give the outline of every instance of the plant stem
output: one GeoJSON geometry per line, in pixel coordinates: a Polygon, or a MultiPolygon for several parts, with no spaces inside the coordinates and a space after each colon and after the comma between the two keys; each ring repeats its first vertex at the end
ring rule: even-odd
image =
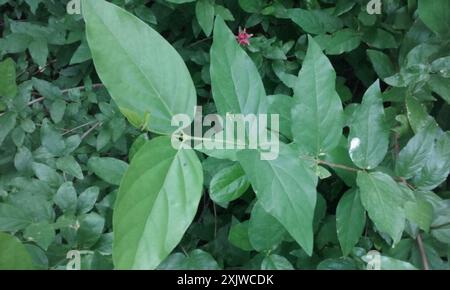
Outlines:
{"type": "Polygon", "coordinates": [[[81,137],[82,141],[84,139],[93,131],[98,127],[102,125],[102,123],[101,122],[97,122],[97,123],[84,133],[81,137]]]}
{"type": "Polygon", "coordinates": [[[421,257],[424,270],[430,270],[429,263],[425,250],[421,234],[419,233],[416,239],[421,257]]]}
{"type": "MultiPolygon", "coordinates": [[[[68,89],[61,90],[61,93],[64,94],[65,94],[73,90],[85,90],[86,88],[86,86],[79,86],[81,87],[77,87],[68,89]]],[[[38,102],[44,101],[45,97],[41,96],[40,97],[33,100],[28,103],[28,106],[30,106],[38,102]]],[[[94,84],[92,85],[92,89],[95,89],[103,87],[103,84],[99,83],[100,84],[94,84]]],[[[34,94],[32,95],[36,95],[38,94],[34,94]]]]}

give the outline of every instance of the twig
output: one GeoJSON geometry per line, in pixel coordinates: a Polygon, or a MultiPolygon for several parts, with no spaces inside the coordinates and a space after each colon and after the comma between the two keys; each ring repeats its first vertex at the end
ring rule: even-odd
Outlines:
{"type": "Polygon", "coordinates": [[[213,203],[214,222],[214,238],[216,238],[217,234],[217,217],[216,206],[214,202],[213,203]]]}
{"type": "Polygon", "coordinates": [[[186,47],[190,48],[204,42],[212,39],[212,37],[208,37],[197,41],[193,43],[186,47]]]}
{"type": "Polygon", "coordinates": [[[72,132],[85,127],[90,125],[94,123],[93,121],[86,123],[82,125],[76,127],[68,130],[63,133],[62,136],[66,135],[72,132]]]}
{"type": "Polygon", "coordinates": [[[98,122],[88,130],[81,136],[81,140],[85,139],[88,135],[98,127],[102,125],[102,123],[100,122],[98,122]]]}
{"type": "MultiPolygon", "coordinates": [[[[81,87],[77,87],[68,89],[61,90],[61,93],[64,94],[65,94],[73,90],[85,90],[86,88],[86,86],[79,86],[81,87]]],[[[28,103],[29,106],[33,105],[33,104],[44,100],[46,98],[42,96],[41,96],[38,98],[33,100],[28,103]]],[[[92,85],[92,89],[95,89],[103,87],[103,84],[99,83],[101,84],[94,84],[92,85]]],[[[33,93],[33,95],[38,95],[35,93],[33,93]]]]}
{"type": "Polygon", "coordinates": [[[425,250],[421,234],[419,233],[417,236],[416,240],[418,245],[419,251],[421,256],[422,262],[425,271],[426,270],[430,270],[429,263],[425,250]]]}
{"type": "Polygon", "coordinates": [[[362,170],[360,170],[355,168],[340,164],[333,163],[317,159],[311,158],[304,156],[300,156],[301,159],[312,161],[317,163],[318,164],[326,165],[335,168],[337,168],[353,172],[358,172],[362,170]]]}

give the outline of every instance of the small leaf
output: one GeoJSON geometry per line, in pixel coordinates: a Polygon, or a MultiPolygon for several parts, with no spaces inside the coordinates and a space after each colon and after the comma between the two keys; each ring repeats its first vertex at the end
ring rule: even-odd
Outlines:
{"type": "Polygon", "coordinates": [[[218,203],[227,203],[239,198],[250,186],[250,184],[242,168],[239,164],[235,164],[221,170],[212,178],[210,186],[210,191],[211,199],[218,203]]]}
{"type": "Polygon", "coordinates": [[[54,201],[63,212],[69,214],[74,214],[76,210],[77,204],[77,194],[75,189],[73,186],[72,182],[67,182],[63,184],[62,184],[60,188],[58,190],[54,198],[54,201]]]}
{"type": "Polygon", "coordinates": [[[196,16],[199,23],[206,36],[210,36],[211,33],[213,28],[214,22],[215,11],[214,4],[214,0],[198,0],[196,3],[196,16]]]}
{"type": "Polygon", "coordinates": [[[401,203],[402,191],[394,180],[388,175],[378,172],[370,173],[358,172],[357,183],[360,190],[361,201],[369,216],[379,230],[389,235],[394,241],[394,245],[400,241],[405,225],[405,214],[401,203]]]}
{"type": "Polygon", "coordinates": [[[69,155],[67,155],[67,156],[59,158],[56,163],[57,168],[62,171],[75,177],[81,180],[84,178],[81,167],[80,166],[73,156],[69,155]]]}
{"type": "Polygon", "coordinates": [[[366,224],[366,217],[364,208],[361,203],[360,196],[358,190],[351,190],[346,192],[339,202],[336,211],[336,218],[337,234],[344,256],[348,255],[359,240],[366,224]]]}
{"type": "Polygon", "coordinates": [[[127,163],[121,160],[113,158],[107,157],[102,158],[96,157],[91,157],[88,162],[88,166],[89,170],[93,171],[96,175],[105,181],[111,184],[116,185],[120,185],[121,179],[128,167],[127,163]]]}
{"type": "Polygon", "coordinates": [[[264,209],[258,201],[254,206],[251,215],[249,222],[248,228],[248,232],[249,240],[253,248],[258,251],[270,250],[271,249],[278,244],[283,241],[286,231],[282,225],[278,221],[278,220],[264,210],[264,209]]]}
{"type": "Polygon", "coordinates": [[[379,77],[379,78],[383,79],[387,77],[389,77],[395,74],[395,70],[393,65],[391,61],[387,55],[380,51],[374,50],[367,50],[367,54],[373,66],[375,71],[379,77]]]}
{"type": "Polygon", "coordinates": [[[80,214],[88,213],[94,206],[97,200],[99,193],[99,188],[94,186],[95,187],[90,187],[88,188],[79,195],[77,203],[77,213],[80,214]]]}
{"type": "Polygon", "coordinates": [[[231,244],[245,251],[249,251],[253,250],[253,248],[249,240],[248,231],[248,221],[245,222],[236,224],[231,226],[228,239],[231,244]]]}
{"type": "Polygon", "coordinates": [[[2,96],[10,98],[15,97],[17,93],[16,76],[16,72],[15,63],[11,58],[7,58],[7,59],[1,62],[0,63],[0,75],[2,76],[0,79],[0,96],[2,96]]]}
{"type": "Polygon", "coordinates": [[[274,254],[268,255],[270,256],[265,257],[263,261],[261,266],[261,270],[294,270],[294,268],[290,262],[285,257],[274,254]]]}

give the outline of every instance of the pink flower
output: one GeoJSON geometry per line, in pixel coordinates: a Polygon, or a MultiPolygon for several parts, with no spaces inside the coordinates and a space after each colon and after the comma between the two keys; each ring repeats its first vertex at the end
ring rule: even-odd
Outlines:
{"type": "Polygon", "coordinates": [[[240,27],[239,30],[239,32],[237,36],[236,35],[236,39],[240,45],[249,45],[250,43],[250,38],[253,37],[253,34],[249,34],[246,32],[246,28],[245,27],[242,31],[240,27]]]}

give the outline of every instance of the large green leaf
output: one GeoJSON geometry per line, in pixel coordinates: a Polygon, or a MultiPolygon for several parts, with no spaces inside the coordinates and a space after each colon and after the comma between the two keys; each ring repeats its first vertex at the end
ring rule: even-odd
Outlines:
{"type": "Polygon", "coordinates": [[[419,15],[422,21],[432,30],[438,34],[442,36],[449,36],[450,18],[450,1],[446,0],[435,0],[431,1],[427,0],[419,0],[418,7],[419,15]]]}
{"type": "Polygon", "coordinates": [[[296,104],[292,110],[292,133],[297,144],[307,150],[307,152],[316,156],[329,151],[336,147],[339,142],[344,122],[343,109],[339,96],[335,90],[336,76],[335,72],[330,62],[322,52],[318,44],[309,36],[309,46],[294,92],[294,100],[296,104]]]}
{"type": "Polygon", "coordinates": [[[255,114],[262,113],[266,113],[268,105],[266,94],[259,72],[252,60],[238,44],[234,35],[226,25],[222,18],[217,17],[215,22],[214,31],[214,38],[211,50],[211,66],[210,71],[213,96],[219,113],[224,116],[228,113],[255,114]]]}
{"type": "Polygon", "coordinates": [[[31,270],[35,267],[33,267],[32,259],[25,246],[15,237],[5,233],[0,232],[0,270],[31,270]]]}
{"type": "Polygon", "coordinates": [[[202,192],[203,177],[201,165],[195,153],[190,150],[176,150],[171,147],[170,137],[159,137],[145,144],[135,156],[122,181],[114,210],[113,223],[114,235],[113,256],[115,267],[119,269],[154,269],[165,259],[180,241],[183,235],[195,216],[202,192]]]}
{"type": "Polygon", "coordinates": [[[405,225],[405,214],[402,205],[402,191],[394,180],[388,175],[378,172],[371,173],[359,172],[357,178],[357,183],[360,190],[361,202],[367,211],[370,218],[379,230],[387,234],[394,240],[394,244],[400,241],[405,225]]]}
{"type": "Polygon", "coordinates": [[[133,15],[118,7],[103,0],[91,1],[83,0],[83,15],[86,22],[86,33],[88,42],[96,68],[97,72],[114,100],[121,110],[134,125],[159,133],[170,133],[176,129],[171,126],[172,115],[185,114],[193,118],[196,102],[196,92],[188,70],[181,57],[169,43],[155,31],[133,15]]]}
{"type": "Polygon", "coordinates": [[[344,255],[348,255],[359,240],[366,224],[366,217],[364,208],[361,203],[360,196],[358,190],[351,190],[344,194],[344,195],[339,202],[336,211],[336,217],[337,235],[344,255]]]}
{"type": "Polygon", "coordinates": [[[388,150],[389,140],[389,129],[386,123],[385,118],[381,92],[378,80],[368,89],[363,98],[361,105],[357,107],[352,116],[352,120],[350,125],[349,144],[349,151],[352,161],[361,168],[368,169],[373,169],[383,160],[388,150]]]}
{"type": "Polygon", "coordinates": [[[313,246],[313,224],[314,210],[316,203],[317,194],[316,192],[317,178],[313,172],[303,162],[292,149],[281,143],[280,150],[280,154],[277,159],[269,161],[260,159],[260,153],[256,150],[245,150],[238,153],[238,158],[247,175],[258,198],[264,209],[278,220],[310,256],[312,254],[313,246]]]}
{"type": "Polygon", "coordinates": [[[443,182],[447,179],[450,171],[450,133],[448,132],[438,138],[438,139],[433,145],[431,153],[426,161],[426,163],[416,175],[413,180],[414,184],[419,188],[423,190],[432,190],[443,182]]]}
{"type": "Polygon", "coordinates": [[[400,152],[396,164],[396,171],[397,175],[407,179],[411,178],[417,172],[422,168],[428,160],[433,148],[434,142],[434,134],[436,130],[434,126],[431,125],[426,128],[422,130],[414,136],[400,152]]]}

